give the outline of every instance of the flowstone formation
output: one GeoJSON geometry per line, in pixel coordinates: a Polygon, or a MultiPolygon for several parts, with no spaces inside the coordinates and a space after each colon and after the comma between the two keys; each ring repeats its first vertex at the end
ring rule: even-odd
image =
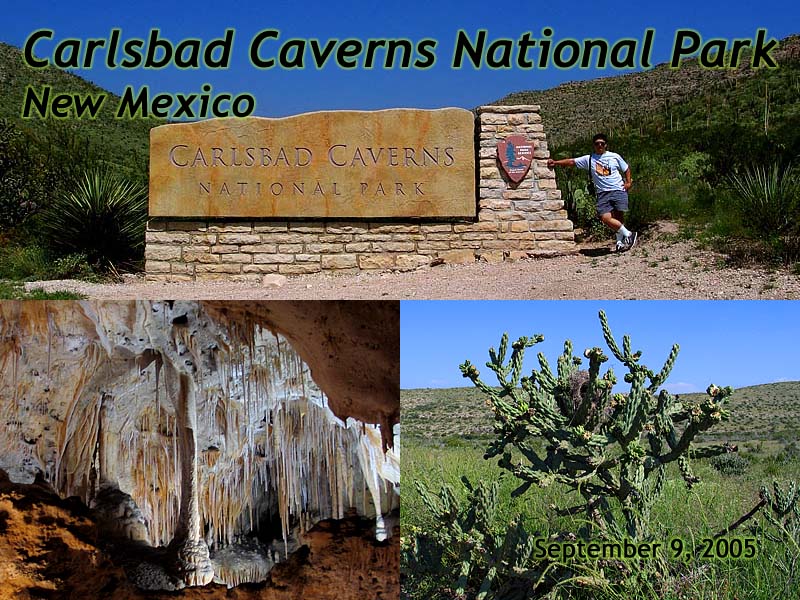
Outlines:
{"type": "Polygon", "coordinates": [[[336,417],[328,407],[326,397],[313,380],[311,371],[284,337],[238,315],[232,319],[197,302],[69,303],[0,302],[0,467],[18,484],[44,478],[63,497],[76,496],[93,509],[106,535],[123,537],[156,548],[165,546],[168,560],[155,564],[144,562],[136,566],[144,587],[170,589],[219,582],[231,585],[265,579],[271,567],[301,545],[303,536],[318,521],[354,514],[375,519],[375,536],[380,540],[391,534],[391,522],[384,520],[399,504],[399,427],[369,424],[336,417]]]}

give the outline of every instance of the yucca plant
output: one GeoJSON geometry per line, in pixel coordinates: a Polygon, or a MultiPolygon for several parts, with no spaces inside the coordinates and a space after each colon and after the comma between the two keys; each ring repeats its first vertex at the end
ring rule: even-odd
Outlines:
{"type": "Polygon", "coordinates": [[[760,234],[768,238],[782,235],[791,227],[800,211],[800,171],[793,166],[783,167],[777,163],[767,166],[756,166],[730,176],[729,182],[735,196],[738,207],[746,221],[745,225],[750,227],[760,234]]]}
{"type": "Polygon", "coordinates": [[[144,230],[146,225],[148,192],[145,186],[135,184],[104,168],[87,170],[74,188],[58,196],[46,210],[42,220],[44,232],[52,246],[61,253],[83,253],[91,263],[109,269],[137,258],[144,244],[144,230]]]}

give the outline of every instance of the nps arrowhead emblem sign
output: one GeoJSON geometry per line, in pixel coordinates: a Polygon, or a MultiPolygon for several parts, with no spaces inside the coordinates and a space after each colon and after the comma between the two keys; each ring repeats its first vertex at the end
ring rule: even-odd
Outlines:
{"type": "Polygon", "coordinates": [[[515,183],[519,182],[524,178],[530,167],[533,158],[534,142],[528,140],[522,135],[513,135],[497,143],[497,151],[498,159],[503,169],[511,180],[515,183]]]}

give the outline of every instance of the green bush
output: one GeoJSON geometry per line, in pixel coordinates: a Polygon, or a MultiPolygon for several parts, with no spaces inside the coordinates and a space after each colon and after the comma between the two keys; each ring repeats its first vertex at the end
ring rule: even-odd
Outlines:
{"type": "Polygon", "coordinates": [[[575,215],[574,220],[575,226],[583,229],[587,237],[594,238],[603,238],[610,236],[610,230],[605,227],[597,214],[597,206],[595,198],[589,195],[585,188],[579,188],[574,191],[575,207],[575,215]]]}
{"type": "MultiPolygon", "coordinates": [[[[790,225],[787,232],[777,240],[777,244],[778,248],[781,253],[781,257],[785,263],[789,264],[795,262],[800,261],[800,200],[795,210],[794,221],[790,225]]],[[[796,265],[794,270],[797,271],[796,265]]]]}
{"type": "Polygon", "coordinates": [[[625,217],[625,225],[630,229],[636,231],[640,231],[651,225],[664,216],[660,210],[652,194],[639,192],[635,194],[631,193],[629,200],[629,210],[625,217]]]}
{"type": "Polygon", "coordinates": [[[85,254],[72,254],[53,259],[49,252],[40,246],[32,245],[30,246],[13,246],[0,248],[0,279],[19,281],[24,281],[58,279],[73,279],[96,280],[97,276],[88,263],[85,254]]]}
{"type": "Polygon", "coordinates": [[[735,476],[742,475],[746,472],[750,464],[748,460],[734,453],[718,455],[710,460],[710,465],[716,470],[724,475],[731,475],[735,476]]]}
{"type": "Polygon", "coordinates": [[[147,189],[143,186],[129,182],[113,172],[103,169],[93,169],[86,172],[75,188],[57,197],[42,215],[44,233],[53,248],[63,253],[84,254],[89,262],[106,268],[121,265],[138,258],[144,245],[144,232],[147,216],[147,189]]]}
{"type": "Polygon", "coordinates": [[[0,118],[0,231],[16,227],[39,208],[45,196],[45,171],[43,161],[32,152],[22,132],[10,122],[0,118]]]}
{"type": "Polygon", "coordinates": [[[86,255],[82,254],[70,254],[54,259],[49,270],[50,279],[79,279],[91,281],[98,281],[98,276],[89,264],[86,255]]]}
{"type": "Polygon", "coordinates": [[[44,249],[38,246],[13,246],[0,249],[0,279],[4,279],[20,281],[24,280],[43,279],[43,274],[47,271],[50,261],[44,249]]]}

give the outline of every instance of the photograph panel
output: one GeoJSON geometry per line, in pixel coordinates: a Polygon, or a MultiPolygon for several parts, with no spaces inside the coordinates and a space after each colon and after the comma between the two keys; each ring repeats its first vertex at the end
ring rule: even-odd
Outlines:
{"type": "Polygon", "coordinates": [[[403,302],[401,341],[401,410],[405,444],[402,467],[407,482],[401,500],[401,597],[488,598],[792,598],[796,584],[800,527],[800,419],[800,376],[796,348],[800,304],[793,302],[557,302],[403,302]]]}
{"type": "Polygon", "coordinates": [[[0,303],[0,534],[3,576],[0,591],[9,597],[144,597],[148,590],[170,592],[203,585],[211,597],[226,597],[226,589],[236,587],[241,598],[335,598],[398,597],[399,424],[399,304],[392,302],[365,302],[7,301],[0,303]]]}

